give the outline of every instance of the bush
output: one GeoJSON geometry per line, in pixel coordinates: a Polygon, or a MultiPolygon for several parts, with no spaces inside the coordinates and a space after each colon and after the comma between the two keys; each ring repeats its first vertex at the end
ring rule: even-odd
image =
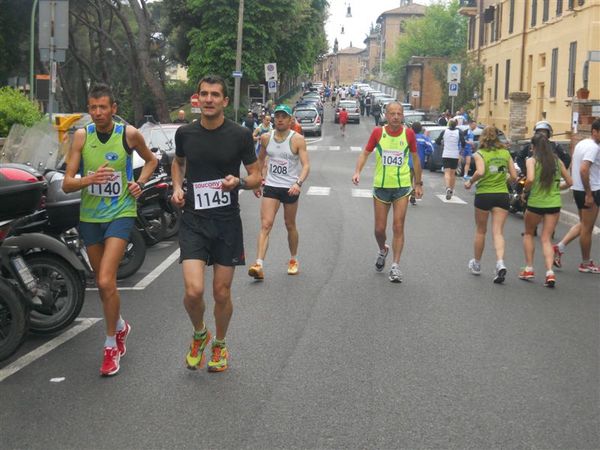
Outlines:
{"type": "Polygon", "coordinates": [[[43,116],[35,103],[30,101],[27,97],[15,89],[8,87],[4,87],[0,89],[0,137],[6,137],[13,124],[22,124],[26,126],[31,126],[36,122],[40,120],[43,116]]]}

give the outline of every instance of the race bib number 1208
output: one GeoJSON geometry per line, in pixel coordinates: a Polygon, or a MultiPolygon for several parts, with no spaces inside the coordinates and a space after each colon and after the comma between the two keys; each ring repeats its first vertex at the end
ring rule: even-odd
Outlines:
{"type": "Polygon", "coordinates": [[[194,201],[194,206],[196,210],[199,210],[215,208],[227,206],[231,204],[231,196],[230,192],[222,191],[222,182],[221,178],[216,180],[212,180],[193,183],[194,201]]]}

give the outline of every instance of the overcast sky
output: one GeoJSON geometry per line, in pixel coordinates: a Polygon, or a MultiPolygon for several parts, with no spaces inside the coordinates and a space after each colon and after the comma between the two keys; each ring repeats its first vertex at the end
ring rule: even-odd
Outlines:
{"type": "MultiPolygon", "coordinates": [[[[349,47],[351,42],[354,47],[362,48],[366,47],[363,42],[369,31],[371,23],[375,24],[378,17],[382,12],[396,8],[400,6],[400,0],[329,0],[329,17],[326,26],[326,32],[331,51],[335,38],[338,39],[340,49],[349,47]],[[352,18],[346,17],[347,5],[351,6],[352,18]],[[344,28],[344,34],[341,34],[342,25],[344,28]]],[[[415,0],[412,2],[427,5],[435,2],[435,0],[415,0]]]]}

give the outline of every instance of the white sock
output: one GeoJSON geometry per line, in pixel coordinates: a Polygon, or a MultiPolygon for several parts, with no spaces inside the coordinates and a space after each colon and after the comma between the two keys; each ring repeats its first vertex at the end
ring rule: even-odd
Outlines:
{"type": "Polygon", "coordinates": [[[528,271],[533,272],[534,268],[531,266],[526,266],[525,269],[525,271],[528,271]]]}
{"type": "Polygon", "coordinates": [[[125,328],[125,323],[124,319],[120,316],[116,326],[116,331],[119,332],[124,330],[125,328]]]}
{"type": "Polygon", "coordinates": [[[104,347],[116,348],[117,347],[116,340],[116,336],[106,336],[104,347]]]}
{"type": "Polygon", "coordinates": [[[262,267],[264,262],[263,259],[258,259],[256,260],[256,264],[257,264],[262,267]]]}
{"type": "Polygon", "coordinates": [[[554,275],[554,274],[553,270],[549,270],[547,271],[546,272],[546,276],[553,275],[554,275]]]}
{"type": "Polygon", "coordinates": [[[505,265],[503,260],[501,259],[497,261],[496,266],[499,267],[504,267],[505,265]]]}
{"type": "Polygon", "coordinates": [[[399,268],[399,263],[394,262],[391,267],[392,269],[395,268],[399,268]]]}
{"type": "Polygon", "coordinates": [[[565,246],[562,242],[559,242],[557,246],[559,251],[563,254],[566,248],[566,244],[565,246]]]}

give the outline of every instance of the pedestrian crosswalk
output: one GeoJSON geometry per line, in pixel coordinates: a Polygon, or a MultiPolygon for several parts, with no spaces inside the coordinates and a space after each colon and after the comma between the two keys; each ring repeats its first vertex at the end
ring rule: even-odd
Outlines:
{"type": "Polygon", "coordinates": [[[329,145],[321,145],[307,144],[307,151],[312,152],[332,151],[347,152],[361,152],[363,147],[357,146],[351,146],[329,145]]]}
{"type": "MultiPolygon", "coordinates": [[[[323,186],[310,186],[307,191],[305,195],[310,196],[329,196],[333,191],[331,187],[323,186]]],[[[357,198],[373,198],[372,189],[356,188],[351,188],[350,193],[351,196],[357,198]]],[[[434,197],[440,199],[443,203],[447,203],[463,205],[469,204],[468,203],[455,195],[453,196],[451,200],[445,200],[445,194],[434,194],[434,197]]],[[[344,194],[348,192],[348,189],[343,189],[344,194]]]]}

